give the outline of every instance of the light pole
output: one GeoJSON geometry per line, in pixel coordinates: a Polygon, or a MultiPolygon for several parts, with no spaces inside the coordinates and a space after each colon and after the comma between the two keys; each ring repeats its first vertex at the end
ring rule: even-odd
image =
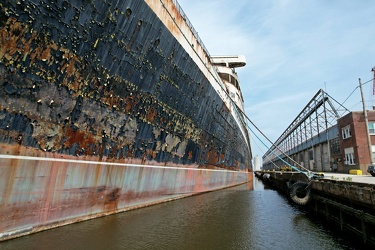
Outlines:
{"type": "Polygon", "coordinates": [[[369,132],[368,119],[367,111],[365,107],[365,104],[363,95],[361,79],[359,77],[359,84],[361,95],[362,100],[363,108],[365,123],[367,139],[368,149],[369,154],[370,158],[370,164],[373,164],[372,148],[371,139],[369,132]]]}

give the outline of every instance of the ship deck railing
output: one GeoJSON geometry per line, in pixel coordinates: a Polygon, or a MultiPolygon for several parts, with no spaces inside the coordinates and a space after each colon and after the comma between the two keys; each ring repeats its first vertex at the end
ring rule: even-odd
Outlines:
{"type": "Polygon", "coordinates": [[[185,21],[188,26],[196,39],[203,49],[209,58],[211,58],[210,54],[209,53],[203,42],[200,38],[197,31],[194,28],[192,24],[183,10],[181,6],[178,2],[177,0],[172,0],[180,14],[185,21]]]}

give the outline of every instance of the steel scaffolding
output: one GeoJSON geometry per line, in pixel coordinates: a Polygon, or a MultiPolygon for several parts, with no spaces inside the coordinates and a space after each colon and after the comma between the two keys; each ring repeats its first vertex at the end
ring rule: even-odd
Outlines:
{"type": "Polygon", "coordinates": [[[321,89],[320,89],[288,127],[265,154],[263,157],[263,164],[266,164],[271,161],[276,161],[279,157],[283,158],[284,153],[290,152],[301,144],[326,131],[337,124],[337,119],[350,112],[346,108],[321,89]]]}

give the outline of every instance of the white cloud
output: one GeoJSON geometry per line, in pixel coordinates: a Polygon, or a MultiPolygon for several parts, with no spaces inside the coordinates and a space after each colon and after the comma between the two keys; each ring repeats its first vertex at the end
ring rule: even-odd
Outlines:
{"type": "MultiPolygon", "coordinates": [[[[326,0],[308,0],[304,1],[294,0],[239,0],[233,1],[215,0],[202,0],[196,1],[178,0],[208,49],[210,54],[244,54],[247,59],[247,66],[237,70],[241,81],[241,87],[244,95],[246,112],[252,121],[260,127],[265,134],[276,140],[300,112],[320,88],[326,89],[328,93],[338,101],[342,103],[358,85],[358,77],[364,82],[372,78],[371,68],[375,65],[375,48],[374,44],[375,32],[375,1],[326,0]]],[[[360,95],[357,90],[346,102],[345,106],[354,110],[361,110],[360,95]]],[[[364,87],[366,98],[373,98],[371,94],[371,82],[364,87]]],[[[372,106],[373,100],[368,100],[367,105],[372,106]]]]}

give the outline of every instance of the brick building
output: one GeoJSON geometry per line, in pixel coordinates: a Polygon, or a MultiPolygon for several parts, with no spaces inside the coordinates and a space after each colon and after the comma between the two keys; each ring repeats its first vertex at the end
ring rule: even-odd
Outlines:
{"type": "MultiPolygon", "coordinates": [[[[339,167],[338,172],[347,172],[351,169],[361,169],[363,174],[366,174],[368,164],[371,164],[370,152],[368,146],[367,136],[364,115],[363,111],[356,111],[348,114],[337,121],[339,136],[340,140],[341,154],[341,159],[338,159],[339,167]]],[[[371,142],[373,159],[375,159],[375,109],[367,112],[368,116],[369,132],[371,138],[371,142]]]]}

